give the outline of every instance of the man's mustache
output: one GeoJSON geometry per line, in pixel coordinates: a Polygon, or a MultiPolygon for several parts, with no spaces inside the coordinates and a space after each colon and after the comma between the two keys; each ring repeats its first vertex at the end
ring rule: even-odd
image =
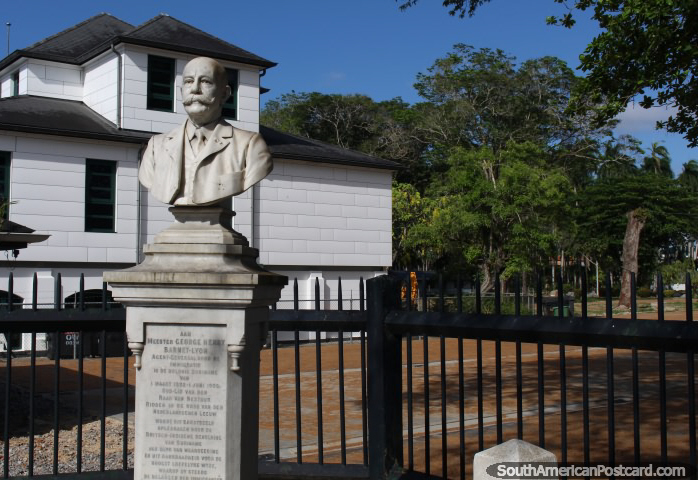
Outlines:
{"type": "Polygon", "coordinates": [[[183,105],[188,106],[195,102],[196,102],[202,105],[206,105],[209,106],[214,104],[214,100],[211,100],[201,96],[200,96],[193,95],[188,97],[183,100],[183,105]]]}

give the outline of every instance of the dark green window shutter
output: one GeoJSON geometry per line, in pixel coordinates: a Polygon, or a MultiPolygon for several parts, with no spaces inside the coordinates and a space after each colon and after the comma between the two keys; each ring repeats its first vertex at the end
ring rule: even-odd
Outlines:
{"type": "Polygon", "coordinates": [[[150,55],[148,57],[147,104],[147,109],[153,110],[170,111],[174,111],[175,88],[174,84],[175,76],[175,59],[150,55]]]}
{"type": "Polygon", "coordinates": [[[19,71],[13,73],[12,78],[12,96],[18,96],[19,94],[19,71]]]}
{"type": "Polygon", "coordinates": [[[237,118],[237,105],[238,83],[238,70],[234,69],[226,69],[228,80],[228,84],[231,88],[231,95],[227,101],[223,106],[222,116],[226,118],[236,120],[237,118]]]}
{"type": "Polygon", "coordinates": [[[10,172],[11,156],[11,152],[4,151],[0,151],[0,201],[9,201],[10,189],[10,172]]]}
{"type": "Polygon", "coordinates": [[[0,212],[2,213],[2,218],[6,221],[9,217],[10,184],[11,152],[4,151],[0,151],[0,203],[5,204],[4,208],[0,208],[0,212]]]}
{"type": "Polygon", "coordinates": [[[116,184],[116,162],[112,161],[95,160],[87,159],[86,164],[85,189],[85,232],[115,232],[115,206],[116,184]]]}

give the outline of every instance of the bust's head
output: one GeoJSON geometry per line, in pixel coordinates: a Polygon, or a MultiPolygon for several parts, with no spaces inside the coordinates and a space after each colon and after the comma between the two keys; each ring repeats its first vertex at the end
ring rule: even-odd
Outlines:
{"type": "Polygon", "coordinates": [[[183,105],[191,121],[198,126],[205,125],[216,120],[221,116],[223,105],[231,95],[231,90],[227,81],[227,75],[225,69],[220,63],[213,59],[205,57],[196,57],[185,65],[183,72],[183,81],[181,89],[183,105]]]}

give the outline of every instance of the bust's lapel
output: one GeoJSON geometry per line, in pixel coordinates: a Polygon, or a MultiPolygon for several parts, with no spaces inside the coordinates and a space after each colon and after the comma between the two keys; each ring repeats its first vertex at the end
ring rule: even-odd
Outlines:
{"type": "Polygon", "coordinates": [[[168,158],[163,158],[159,160],[164,164],[167,162],[168,167],[165,171],[158,174],[166,177],[166,181],[163,182],[163,186],[167,189],[169,195],[173,196],[179,191],[184,153],[185,123],[180,127],[167,134],[163,142],[163,146],[168,158]]]}
{"type": "Polygon", "coordinates": [[[220,151],[226,147],[231,141],[233,133],[233,127],[221,119],[216,126],[211,136],[211,138],[207,139],[207,143],[197,157],[199,162],[220,151]]]}

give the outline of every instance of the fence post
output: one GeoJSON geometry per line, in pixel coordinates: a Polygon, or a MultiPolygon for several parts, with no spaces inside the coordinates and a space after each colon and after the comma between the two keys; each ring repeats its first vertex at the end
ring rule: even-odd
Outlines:
{"type": "Polygon", "coordinates": [[[368,299],[367,319],[368,345],[368,363],[371,367],[369,374],[368,404],[369,424],[369,470],[371,479],[383,479],[388,477],[389,473],[402,470],[403,459],[402,420],[402,378],[401,337],[393,334],[383,325],[386,315],[390,309],[395,309],[399,306],[396,296],[397,289],[393,280],[386,276],[381,276],[367,281],[368,299]]]}

